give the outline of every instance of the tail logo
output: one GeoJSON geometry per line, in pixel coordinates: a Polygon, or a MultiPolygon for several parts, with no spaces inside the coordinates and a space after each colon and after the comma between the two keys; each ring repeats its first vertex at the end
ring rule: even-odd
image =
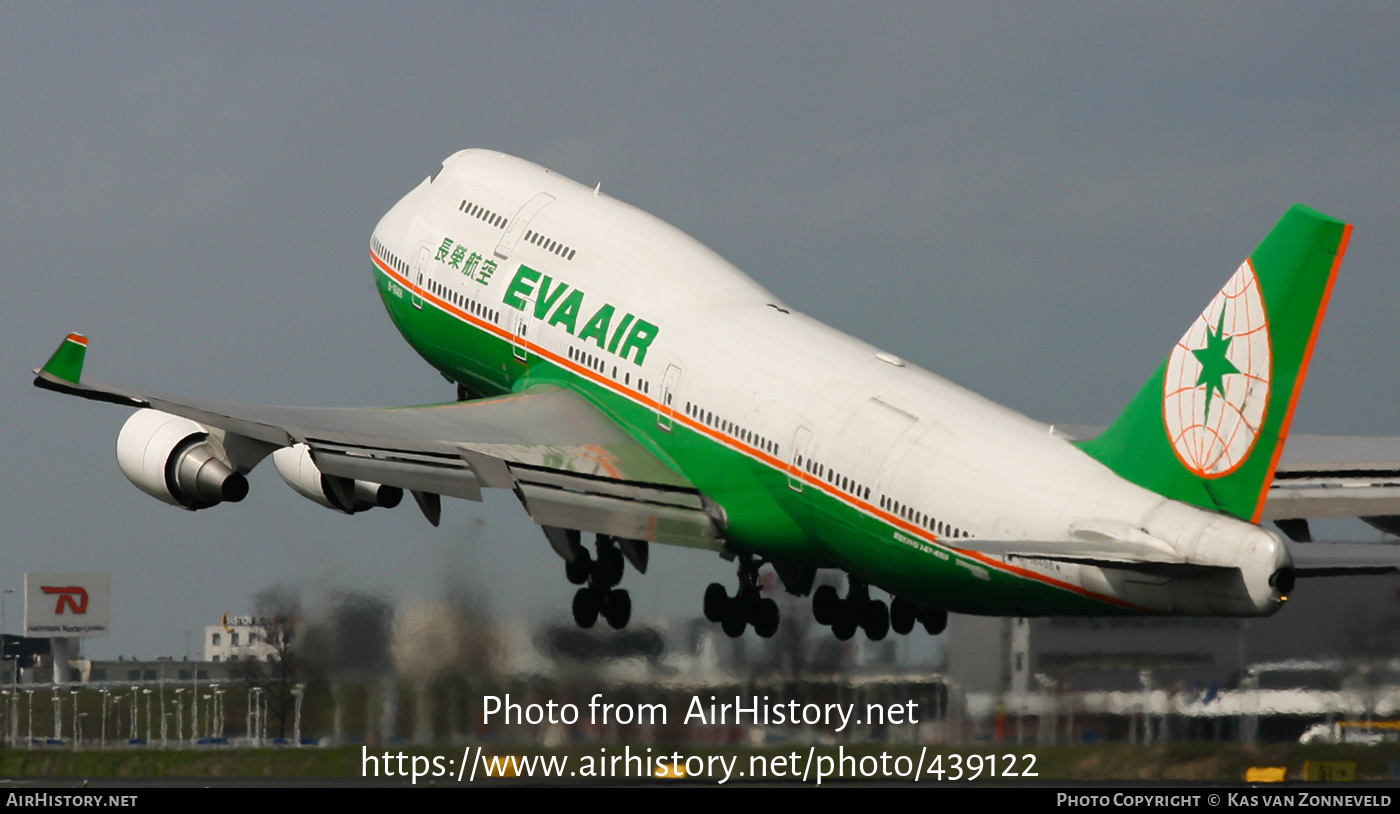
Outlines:
{"type": "Polygon", "coordinates": [[[1181,463],[1200,477],[1215,478],[1229,474],[1245,462],[1255,444],[1266,415],[1270,393],[1271,351],[1267,317],[1261,292],[1251,264],[1246,259],[1174,348],[1168,361],[1165,375],[1164,418],[1168,436],[1181,463]]]}

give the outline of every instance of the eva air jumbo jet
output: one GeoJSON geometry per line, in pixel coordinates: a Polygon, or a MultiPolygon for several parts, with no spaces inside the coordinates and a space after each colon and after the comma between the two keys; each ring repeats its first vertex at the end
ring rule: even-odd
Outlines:
{"type": "Polygon", "coordinates": [[[813,596],[813,614],[839,637],[942,630],[950,613],[1005,615],[1163,614],[1253,616],[1276,612],[1299,577],[1394,569],[1390,546],[1300,545],[1258,525],[1270,518],[1297,541],[1306,541],[1310,517],[1362,516],[1382,529],[1400,529],[1399,441],[1301,437],[1284,459],[1284,443],[1351,226],[1302,206],[1291,209],[1206,306],[1114,424],[1095,436],[1038,423],[794,311],[706,247],[652,216],[523,160],[472,149],[449,158],[382,218],[369,241],[374,280],[394,325],[426,362],[457,384],[457,402],[396,409],[316,409],[246,405],[164,395],[83,380],[84,336],[70,335],[36,376],[38,387],[139,408],[118,435],[118,464],[134,485],[162,501],[193,511],[246,497],[245,474],[269,454],[285,482],[313,501],[346,514],[399,503],[405,489],[435,525],[443,495],[480,501],[482,488],[511,489],[565,563],[578,624],[626,626],[631,614],[624,564],[645,572],[650,542],[708,549],[738,562],[737,590],[712,583],[704,593],[704,612],[730,635],[775,633],[779,608],[759,590],[758,568],[771,564],[789,593],[813,596]],[[845,572],[848,589],[813,588],[822,568],[845,572]]]}

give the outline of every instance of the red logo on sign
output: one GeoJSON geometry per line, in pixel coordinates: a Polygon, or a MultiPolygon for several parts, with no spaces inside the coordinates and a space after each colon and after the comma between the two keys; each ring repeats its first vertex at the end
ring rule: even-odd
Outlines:
{"type": "Polygon", "coordinates": [[[80,586],[58,587],[40,586],[44,594],[59,594],[55,614],[62,614],[66,605],[75,614],[85,614],[88,602],[88,594],[85,588],[80,586]]]}

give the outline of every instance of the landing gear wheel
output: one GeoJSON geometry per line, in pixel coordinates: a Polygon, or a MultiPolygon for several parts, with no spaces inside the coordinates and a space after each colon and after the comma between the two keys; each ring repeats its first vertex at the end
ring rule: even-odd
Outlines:
{"type": "Polygon", "coordinates": [[[931,635],[937,635],[941,633],[947,628],[948,618],[946,611],[934,609],[924,608],[921,620],[926,631],[931,635]]]}
{"type": "Polygon", "coordinates": [[[580,554],[574,561],[566,563],[566,575],[569,582],[576,585],[583,585],[588,581],[592,567],[592,559],[586,549],[578,549],[580,554]]]}
{"type": "Polygon", "coordinates": [[[614,589],[607,594],[602,603],[602,614],[612,629],[623,629],[630,620],[632,606],[629,593],[624,589],[614,589]]]}
{"type": "Polygon", "coordinates": [[[889,611],[883,600],[871,600],[865,604],[861,610],[862,620],[861,626],[870,640],[875,641],[883,640],[889,631],[890,625],[889,611]]]}
{"type": "Polygon", "coordinates": [[[595,569],[595,578],[600,587],[611,587],[617,585],[623,576],[624,560],[622,553],[615,547],[610,546],[605,548],[600,548],[595,569]]]}
{"type": "Polygon", "coordinates": [[[832,632],[839,641],[846,641],[852,638],[857,628],[856,624],[852,621],[845,619],[841,619],[831,625],[832,632]]]}
{"type": "Polygon", "coordinates": [[[890,625],[894,632],[900,635],[906,635],[911,632],[918,619],[918,608],[910,601],[896,597],[892,601],[890,605],[890,625]]]}
{"type": "Polygon", "coordinates": [[[706,619],[711,622],[720,622],[725,618],[729,597],[724,587],[719,583],[710,583],[704,594],[703,607],[703,612],[706,619]]]}
{"type": "Polygon", "coordinates": [[[780,621],[780,613],[776,602],[770,598],[765,598],[760,600],[752,606],[752,623],[755,631],[761,638],[771,638],[777,631],[780,621]]]}
{"type": "Polygon", "coordinates": [[[747,619],[742,605],[736,600],[731,600],[721,624],[725,634],[731,638],[737,638],[742,636],[747,626],[747,619]]]}
{"type": "Polygon", "coordinates": [[[828,585],[822,585],[816,589],[812,601],[812,609],[814,618],[817,623],[823,625],[831,625],[837,618],[840,606],[840,599],[835,587],[828,585]]]}
{"type": "Polygon", "coordinates": [[[580,628],[590,628],[596,623],[599,612],[598,604],[593,591],[585,587],[578,590],[575,595],[572,605],[573,618],[580,628]]]}

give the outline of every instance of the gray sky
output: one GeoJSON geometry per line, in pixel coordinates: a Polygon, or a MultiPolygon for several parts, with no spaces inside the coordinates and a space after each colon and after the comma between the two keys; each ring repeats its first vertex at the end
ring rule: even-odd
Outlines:
{"type": "MultiPolygon", "coordinates": [[[[181,654],[186,630],[247,609],[249,595],[276,582],[374,590],[406,598],[436,594],[444,572],[468,573],[489,585],[502,613],[565,610],[572,594],[557,559],[509,496],[492,495],[485,506],[450,500],[441,529],[433,529],[409,506],[344,518],[299,498],[263,465],[244,504],[187,514],[136,491],[116,469],[112,448],[127,411],[34,390],[28,374],[73,329],[91,336],[87,376],[193,395],[308,405],[391,405],[445,400],[452,392],[397,336],[376,297],[367,262],[368,233],[381,214],[455,149],[481,145],[523,156],[657,214],[707,243],[795,306],[1041,420],[1109,422],[1202,307],[1290,204],[1303,202],[1356,224],[1294,426],[1297,431],[1400,435],[1396,416],[1400,227],[1400,12],[1391,4],[1223,4],[997,5],[711,4],[678,11],[664,4],[301,4],[247,8],[43,3],[0,5],[0,237],[10,294],[0,333],[3,475],[0,588],[20,589],[24,571],[112,571],[115,636],[88,646],[91,656],[181,654]]],[[[732,579],[732,569],[708,554],[657,550],[651,574],[627,579],[638,615],[697,611],[705,582],[732,579]]],[[[21,612],[17,594],[6,604],[13,632],[21,612]]]]}

